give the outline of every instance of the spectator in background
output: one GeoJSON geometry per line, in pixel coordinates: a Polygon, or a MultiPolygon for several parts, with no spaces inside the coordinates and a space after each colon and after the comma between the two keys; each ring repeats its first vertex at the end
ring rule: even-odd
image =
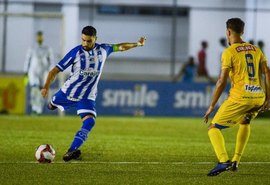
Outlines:
{"type": "Polygon", "coordinates": [[[254,40],[250,39],[252,40],[249,40],[248,44],[249,43],[253,45],[254,45],[254,40]]]}
{"type": "Polygon", "coordinates": [[[263,41],[261,40],[258,41],[258,46],[261,50],[264,54],[264,46],[265,46],[263,41]]]}
{"type": "Polygon", "coordinates": [[[220,58],[221,60],[221,56],[225,48],[226,50],[227,46],[227,43],[226,38],[220,38],[219,43],[220,41],[220,58]]]}
{"type": "Polygon", "coordinates": [[[182,82],[192,82],[194,81],[194,77],[196,73],[195,68],[196,70],[196,67],[195,62],[193,57],[189,57],[188,61],[182,65],[182,66],[178,73],[173,79],[174,82],[178,81],[182,76],[182,82]]]}
{"type": "MultiPolygon", "coordinates": [[[[221,64],[221,59],[223,51],[227,48],[227,42],[226,38],[220,38],[219,42],[220,44],[219,53],[219,57],[218,55],[219,59],[218,57],[219,64],[221,64]]],[[[221,69],[221,65],[217,66],[220,68],[218,69],[221,69]]]]}
{"type": "Polygon", "coordinates": [[[43,36],[43,32],[39,30],[36,34],[36,45],[29,49],[27,53],[24,66],[24,70],[25,74],[26,84],[29,83],[30,89],[30,102],[32,114],[40,115],[43,111],[44,104],[45,102],[43,97],[41,96],[40,91],[44,83],[45,78],[53,62],[53,53],[51,49],[47,46],[43,45],[44,38],[43,36]]]}
{"type": "Polygon", "coordinates": [[[208,47],[208,43],[206,41],[202,41],[201,44],[201,49],[198,53],[198,64],[197,73],[198,77],[203,77],[207,78],[210,82],[214,82],[213,81],[209,75],[207,69],[206,65],[207,67],[206,61],[207,63],[207,57],[206,50],[208,47]]]}

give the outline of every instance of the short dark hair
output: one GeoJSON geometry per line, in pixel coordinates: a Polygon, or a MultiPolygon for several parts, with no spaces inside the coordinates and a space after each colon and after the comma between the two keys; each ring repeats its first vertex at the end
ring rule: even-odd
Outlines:
{"type": "Polygon", "coordinates": [[[259,39],[258,44],[259,47],[263,47],[264,45],[264,43],[261,39],[260,41],[259,39]]]}
{"type": "Polygon", "coordinates": [[[41,31],[37,31],[36,35],[43,35],[43,32],[41,31]]]}
{"type": "Polygon", "coordinates": [[[243,33],[244,32],[244,28],[245,24],[240,18],[230,18],[232,19],[228,19],[226,23],[227,29],[231,29],[235,32],[239,34],[243,33]]]}
{"type": "Polygon", "coordinates": [[[91,26],[87,26],[82,29],[82,34],[84,34],[90,36],[96,36],[97,32],[95,28],[91,26]]]}
{"type": "Polygon", "coordinates": [[[204,40],[204,41],[201,42],[201,46],[204,48],[206,48],[208,46],[208,42],[204,40]]]}

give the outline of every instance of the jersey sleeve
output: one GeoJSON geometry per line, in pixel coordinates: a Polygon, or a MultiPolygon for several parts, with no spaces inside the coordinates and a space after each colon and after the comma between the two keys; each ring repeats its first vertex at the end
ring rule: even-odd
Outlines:
{"type": "Polygon", "coordinates": [[[56,66],[60,71],[64,71],[66,69],[71,65],[72,65],[75,59],[78,52],[79,52],[80,46],[78,46],[74,48],[65,55],[64,57],[56,66]]]}
{"type": "Polygon", "coordinates": [[[224,53],[223,51],[221,60],[222,64],[222,69],[223,69],[230,68],[228,69],[232,68],[232,56],[231,52],[228,51],[230,50],[224,50],[224,53]]]}
{"type": "Polygon", "coordinates": [[[100,45],[106,52],[108,57],[112,52],[115,52],[113,48],[113,45],[111,44],[102,44],[100,45]]]}
{"type": "Polygon", "coordinates": [[[261,61],[259,62],[264,63],[268,64],[267,63],[267,59],[265,55],[261,52],[261,61]]]}
{"type": "Polygon", "coordinates": [[[24,64],[24,73],[27,73],[29,69],[31,57],[32,57],[32,49],[29,48],[27,52],[26,57],[24,64]]]}

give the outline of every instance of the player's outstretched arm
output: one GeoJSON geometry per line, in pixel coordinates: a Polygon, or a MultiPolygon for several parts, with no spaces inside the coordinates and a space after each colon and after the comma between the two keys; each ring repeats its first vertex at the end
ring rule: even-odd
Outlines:
{"type": "Polygon", "coordinates": [[[144,46],[146,38],[144,37],[139,37],[141,38],[137,41],[139,42],[129,43],[123,43],[115,44],[114,47],[115,51],[124,51],[128,50],[132,48],[144,46]]]}
{"type": "Polygon", "coordinates": [[[41,93],[44,98],[48,96],[49,91],[49,87],[51,83],[52,83],[56,76],[60,71],[57,67],[54,67],[48,74],[46,81],[42,89],[41,88],[41,93]]]}

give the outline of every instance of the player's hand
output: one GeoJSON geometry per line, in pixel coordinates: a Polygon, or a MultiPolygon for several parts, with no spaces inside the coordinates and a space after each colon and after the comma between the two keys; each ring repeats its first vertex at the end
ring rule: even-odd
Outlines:
{"type": "Polygon", "coordinates": [[[45,98],[48,96],[49,90],[45,88],[42,88],[41,91],[41,95],[45,98]]]}
{"type": "Polygon", "coordinates": [[[262,110],[262,112],[270,110],[270,100],[266,100],[263,105],[261,112],[262,110]]]}
{"type": "Polygon", "coordinates": [[[24,80],[23,78],[24,82],[24,85],[27,86],[29,82],[29,79],[27,75],[24,75],[24,80]]]}
{"type": "Polygon", "coordinates": [[[140,37],[140,38],[137,43],[138,46],[144,46],[146,38],[147,37],[140,37]]]}
{"type": "Polygon", "coordinates": [[[204,123],[208,123],[208,119],[209,115],[213,112],[214,108],[213,106],[209,106],[209,107],[204,116],[204,123]]]}

